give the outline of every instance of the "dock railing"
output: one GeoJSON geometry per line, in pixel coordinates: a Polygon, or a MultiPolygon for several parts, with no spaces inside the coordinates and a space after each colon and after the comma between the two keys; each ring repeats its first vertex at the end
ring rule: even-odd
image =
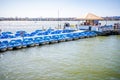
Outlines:
{"type": "Polygon", "coordinates": [[[97,26],[93,26],[87,25],[88,26],[84,25],[79,26],[79,30],[83,30],[96,31],[102,33],[108,33],[115,34],[113,33],[118,34],[120,34],[120,24],[115,24],[117,25],[109,25],[99,26],[101,25],[97,26]],[[91,26],[91,30],[90,28],[91,26]]]}

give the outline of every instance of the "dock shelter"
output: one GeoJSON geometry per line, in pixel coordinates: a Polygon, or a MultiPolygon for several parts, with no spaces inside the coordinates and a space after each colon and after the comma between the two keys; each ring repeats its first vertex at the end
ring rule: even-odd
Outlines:
{"type": "Polygon", "coordinates": [[[85,20],[84,25],[98,25],[99,24],[98,21],[101,20],[105,20],[103,18],[95,15],[96,14],[88,13],[88,14],[77,19],[85,20]]]}

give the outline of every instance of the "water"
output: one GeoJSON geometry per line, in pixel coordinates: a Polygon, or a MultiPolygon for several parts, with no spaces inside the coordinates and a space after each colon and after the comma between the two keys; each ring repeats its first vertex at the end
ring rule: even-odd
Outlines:
{"type": "MultiPolygon", "coordinates": [[[[0,28],[3,32],[6,31],[10,31],[14,33],[19,30],[24,30],[28,32],[32,32],[36,30],[37,29],[41,29],[45,28],[43,29],[54,28],[52,29],[58,28],[58,24],[62,26],[61,27],[62,29],[65,22],[71,23],[70,24],[75,26],[76,24],[80,25],[79,24],[83,22],[84,21],[58,21],[60,22],[56,21],[0,21],[0,28]]],[[[120,23],[120,21],[107,21],[107,24],[112,25],[114,25],[114,23],[120,23]]],[[[101,24],[104,25],[106,24],[106,21],[100,21],[101,24]]]]}
{"type": "Polygon", "coordinates": [[[22,50],[9,51],[2,53],[1,52],[0,63],[0,80],[120,80],[120,35],[116,36],[111,36],[103,37],[105,36],[91,38],[76,40],[77,41],[72,41],[59,43],[48,45],[39,46],[30,48],[20,49],[22,50]]]}

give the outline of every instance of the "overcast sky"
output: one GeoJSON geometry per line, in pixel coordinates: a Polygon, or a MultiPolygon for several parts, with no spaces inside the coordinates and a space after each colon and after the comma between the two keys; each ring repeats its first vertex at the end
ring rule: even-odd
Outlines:
{"type": "Polygon", "coordinates": [[[58,17],[58,10],[59,12],[59,17],[78,17],[87,13],[93,13],[99,16],[120,16],[120,0],[0,0],[0,17],[58,17]]]}

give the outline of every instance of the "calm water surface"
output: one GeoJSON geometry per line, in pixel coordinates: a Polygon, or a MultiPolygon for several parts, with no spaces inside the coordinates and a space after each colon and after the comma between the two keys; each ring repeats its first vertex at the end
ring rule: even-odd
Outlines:
{"type": "Polygon", "coordinates": [[[120,34],[119,36],[115,36],[99,37],[83,39],[78,40],[74,41],[64,42],[55,44],[39,46],[35,47],[18,50],[12,51],[8,51],[0,54],[0,80],[120,80],[120,34]]]}
{"type": "MultiPolygon", "coordinates": [[[[60,22],[56,21],[0,21],[0,28],[3,32],[8,31],[15,33],[16,31],[20,30],[24,30],[28,32],[32,32],[36,30],[37,29],[41,29],[45,28],[43,29],[54,28],[52,29],[58,28],[58,24],[62,26],[60,27],[63,28],[65,22],[66,24],[66,22],[70,23],[70,24],[75,26],[77,24],[78,25],[82,23],[84,21],[58,21],[60,22]]],[[[114,25],[114,23],[120,23],[120,21],[106,21],[108,22],[104,21],[100,21],[101,24],[104,25],[107,23],[109,25],[114,25]]]]}

